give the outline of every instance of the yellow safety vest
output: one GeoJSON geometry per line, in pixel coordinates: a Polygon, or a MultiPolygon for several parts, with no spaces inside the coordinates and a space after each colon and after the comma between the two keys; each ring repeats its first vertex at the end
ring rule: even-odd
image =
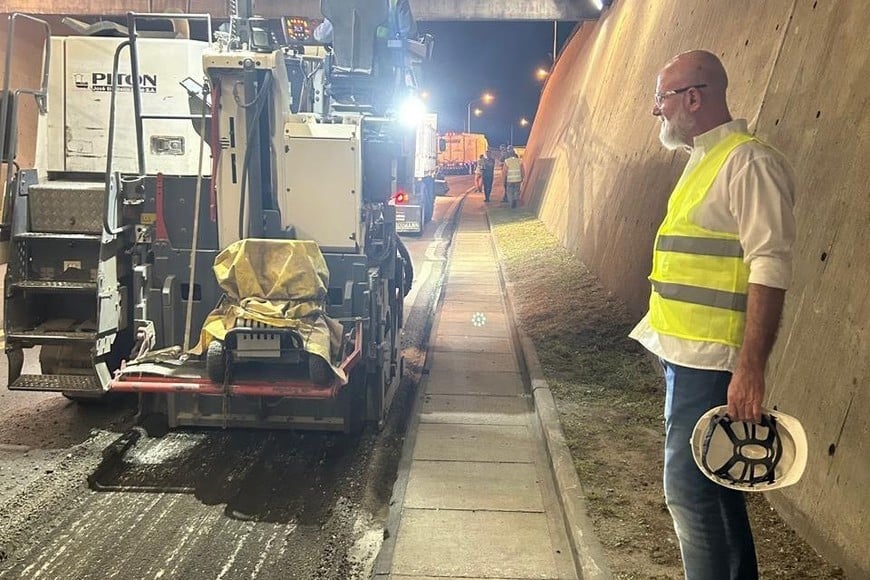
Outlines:
{"type": "Polygon", "coordinates": [[[660,333],[690,340],[713,342],[739,347],[743,340],[748,287],[749,269],[743,260],[743,250],[736,234],[705,229],[692,221],[694,211],[705,199],[712,184],[728,157],[737,146],[756,139],[746,133],[733,133],[709,150],[699,164],[679,181],[669,199],[667,214],[656,235],[651,276],[650,319],[652,327],[660,333]]]}
{"type": "Polygon", "coordinates": [[[504,168],[506,172],[506,181],[509,183],[517,183],[522,181],[522,176],[521,159],[514,157],[504,159],[504,168]]]}

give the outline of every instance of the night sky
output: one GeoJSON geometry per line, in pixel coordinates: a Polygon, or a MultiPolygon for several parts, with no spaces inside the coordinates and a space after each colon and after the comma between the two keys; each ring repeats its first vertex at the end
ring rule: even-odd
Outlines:
{"type": "MultiPolygon", "coordinates": [[[[439,132],[464,131],[468,101],[479,98],[484,91],[490,91],[497,99],[489,106],[473,105],[483,109],[483,116],[475,117],[472,111],[471,132],[486,133],[491,146],[495,146],[509,142],[510,126],[514,122],[514,145],[524,145],[528,137],[529,127],[519,127],[518,120],[523,117],[533,121],[543,83],[534,76],[538,66],[548,70],[552,66],[553,34],[553,21],[541,22],[419,22],[418,30],[435,36],[435,47],[432,61],[425,66],[422,86],[430,95],[427,104],[430,111],[438,113],[439,132]]],[[[560,22],[558,28],[558,47],[560,51],[575,26],[574,22],[560,22]]]]}

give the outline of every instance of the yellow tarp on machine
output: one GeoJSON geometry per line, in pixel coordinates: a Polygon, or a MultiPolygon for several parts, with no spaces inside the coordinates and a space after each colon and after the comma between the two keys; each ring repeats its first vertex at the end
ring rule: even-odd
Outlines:
{"type": "Polygon", "coordinates": [[[349,380],[331,354],[341,355],[343,325],[326,316],[325,309],[329,277],[329,273],[324,257],[314,241],[246,239],[231,244],[215,258],[213,269],[218,282],[226,295],[223,301],[207,318],[203,326],[199,343],[193,351],[198,354],[204,352],[212,340],[224,340],[228,331],[235,327],[239,319],[257,321],[274,327],[294,329],[302,337],[304,350],[327,361],[343,385],[349,380]]]}

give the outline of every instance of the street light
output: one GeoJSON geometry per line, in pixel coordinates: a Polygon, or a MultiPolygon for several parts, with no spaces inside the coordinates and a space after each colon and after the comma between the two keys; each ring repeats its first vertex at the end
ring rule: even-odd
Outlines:
{"type": "MultiPolygon", "coordinates": [[[[477,103],[490,104],[495,100],[495,96],[490,93],[484,93],[478,98],[468,102],[467,105],[467,114],[466,133],[470,133],[470,128],[472,105],[477,103]]],[[[479,115],[476,111],[480,109],[476,109],[474,114],[479,115]]]]}
{"type": "Polygon", "coordinates": [[[547,78],[548,74],[549,76],[549,71],[548,71],[542,67],[540,67],[536,69],[535,74],[536,78],[540,81],[542,81],[547,78]]]}
{"type": "MultiPolygon", "coordinates": [[[[529,125],[529,121],[525,117],[518,119],[517,124],[523,128],[529,125]]],[[[514,132],[514,122],[510,126],[510,145],[513,146],[514,132]]]]}

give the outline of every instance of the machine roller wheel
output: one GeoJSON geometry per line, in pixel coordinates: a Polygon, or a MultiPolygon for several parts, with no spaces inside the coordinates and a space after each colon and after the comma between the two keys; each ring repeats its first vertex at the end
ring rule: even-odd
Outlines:
{"type": "Polygon", "coordinates": [[[162,437],[168,433],[170,429],[169,424],[168,417],[165,413],[153,412],[147,414],[140,418],[139,424],[145,431],[149,437],[158,438],[162,437]]]}
{"type": "Polygon", "coordinates": [[[227,358],[224,343],[218,340],[212,340],[209,344],[206,355],[206,368],[208,377],[213,383],[223,384],[225,380],[227,371],[227,358]]]}
{"type": "Polygon", "coordinates": [[[332,370],[327,362],[319,356],[309,353],[308,360],[309,379],[316,385],[323,386],[330,384],[334,377],[332,370]]]}

